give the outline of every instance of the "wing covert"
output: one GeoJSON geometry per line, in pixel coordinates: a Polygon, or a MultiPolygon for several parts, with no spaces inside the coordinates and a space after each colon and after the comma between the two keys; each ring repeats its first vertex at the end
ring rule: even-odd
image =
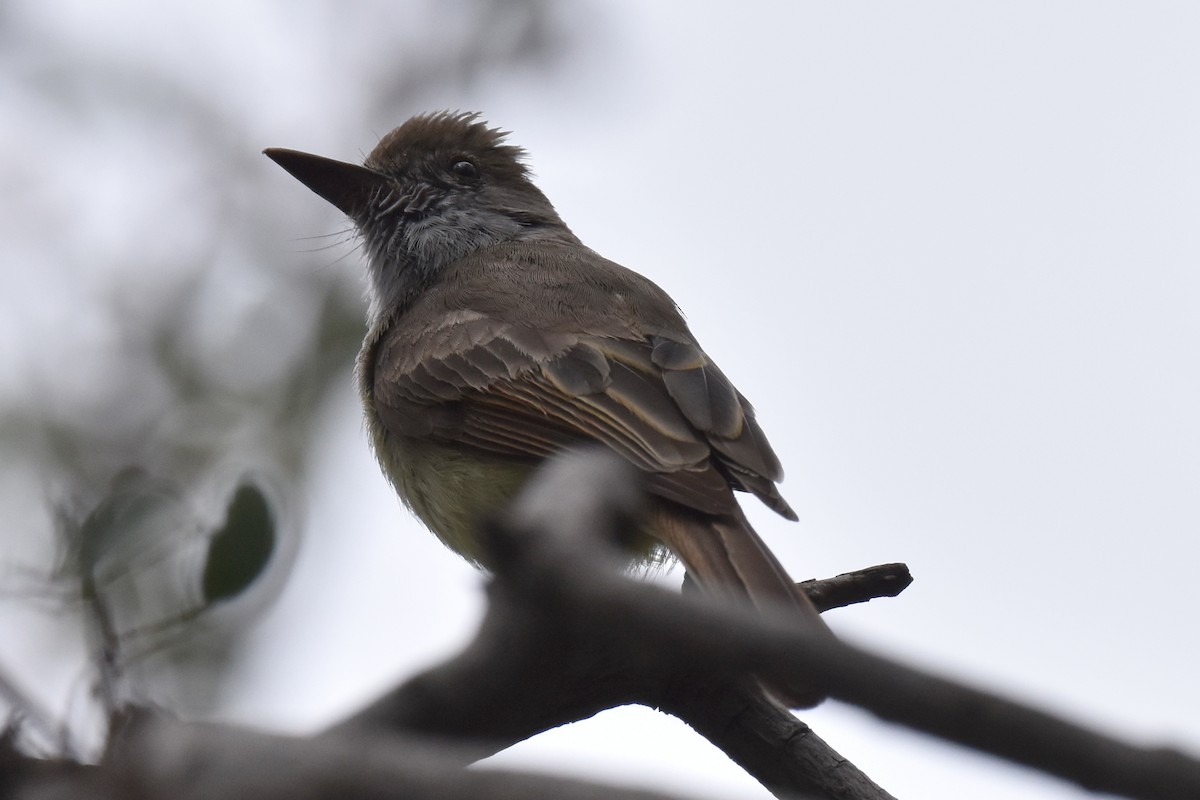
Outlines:
{"type": "Polygon", "coordinates": [[[774,486],[782,472],[747,402],[695,343],[662,336],[641,339],[539,330],[466,311],[448,313],[414,342],[386,335],[376,348],[373,373],[374,403],[384,427],[407,436],[428,436],[518,458],[538,459],[589,440],[606,444],[646,472],[652,492],[708,513],[726,513],[734,502],[730,487],[753,492],[782,515],[795,517],[774,486]]]}

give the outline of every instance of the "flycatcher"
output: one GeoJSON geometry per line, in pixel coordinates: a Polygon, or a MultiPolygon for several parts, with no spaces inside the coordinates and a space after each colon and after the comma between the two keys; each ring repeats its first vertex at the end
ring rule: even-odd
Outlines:
{"type": "MultiPolygon", "coordinates": [[[[596,254],[580,242],[531,180],[522,149],[505,143],[507,133],[490,127],[475,114],[444,112],[414,117],[385,136],[360,166],[291,150],[271,148],[265,154],[352,219],[364,243],[369,273],[369,331],[358,359],[357,376],[374,451],[404,503],[449,547],[476,564],[486,560],[473,535],[482,516],[505,507],[540,461],[564,449],[598,441],[642,469],[653,500],[646,524],[647,546],[636,557],[651,560],[667,547],[704,589],[766,605],[787,604],[809,622],[824,627],[816,611],[746,520],[733,491],[750,492],[788,520],[797,517],[775,487],[783,472],[749,404],[700,347],[671,297],[650,280],[596,254]]],[[[804,685],[785,689],[792,705],[813,704],[820,696],[804,685]]]]}

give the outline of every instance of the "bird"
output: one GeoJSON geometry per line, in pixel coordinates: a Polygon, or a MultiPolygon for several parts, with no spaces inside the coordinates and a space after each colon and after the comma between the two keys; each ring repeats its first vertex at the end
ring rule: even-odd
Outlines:
{"type": "MultiPolygon", "coordinates": [[[[651,498],[640,545],[631,552],[631,561],[643,564],[676,557],[703,591],[760,608],[785,608],[802,623],[828,633],[816,610],[748,521],[734,493],[749,493],[789,521],[798,517],[777,489],[783,470],[749,403],[700,346],[672,297],[645,276],[606,259],[583,244],[533,182],[525,151],[476,112],[444,111],[415,115],[383,137],[360,166],[295,150],[268,147],[264,153],[303,184],[348,216],[361,240],[367,262],[368,330],[356,364],[357,379],[374,453],[403,502],[443,543],[475,565],[488,566],[477,532],[480,521],[509,504],[536,466],[559,453],[590,444],[607,447],[637,467],[651,498]]],[[[801,680],[783,690],[790,707],[814,705],[822,694],[801,680]]]]}

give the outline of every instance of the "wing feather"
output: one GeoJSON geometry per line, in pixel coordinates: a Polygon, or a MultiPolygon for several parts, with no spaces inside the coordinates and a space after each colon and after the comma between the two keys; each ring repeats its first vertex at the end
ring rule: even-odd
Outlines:
{"type": "Polygon", "coordinates": [[[646,472],[652,492],[706,513],[727,513],[734,502],[729,488],[753,492],[782,515],[795,517],[774,486],[782,471],[747,402],[696,344],[683,336],[619,336],[540,330],[468,311],[449,312],[414,340],[385,335],[376,348],[373,369],[374,402],[383,425],[405,435],[432,437],[518,458],[539,459],[589,440],[604,443],[646,472]]]}

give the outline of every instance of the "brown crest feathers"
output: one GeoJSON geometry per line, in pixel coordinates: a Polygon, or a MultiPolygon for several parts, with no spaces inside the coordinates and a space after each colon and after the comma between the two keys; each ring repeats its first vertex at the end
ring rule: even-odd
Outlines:
{"type": "Polygon", "coordinates": [[[523,160],[526,154],[523,148],[505,143],[509,131],[489,127],[478,112],[443,111],[414,116],[384,136],[364,161],[367,167],[391,174],[407,172],[417,162],[422,160],[451,161],[455,159],[472,160],[485,172],[512,178],[528,178],[529,171],[523,160]]]}

